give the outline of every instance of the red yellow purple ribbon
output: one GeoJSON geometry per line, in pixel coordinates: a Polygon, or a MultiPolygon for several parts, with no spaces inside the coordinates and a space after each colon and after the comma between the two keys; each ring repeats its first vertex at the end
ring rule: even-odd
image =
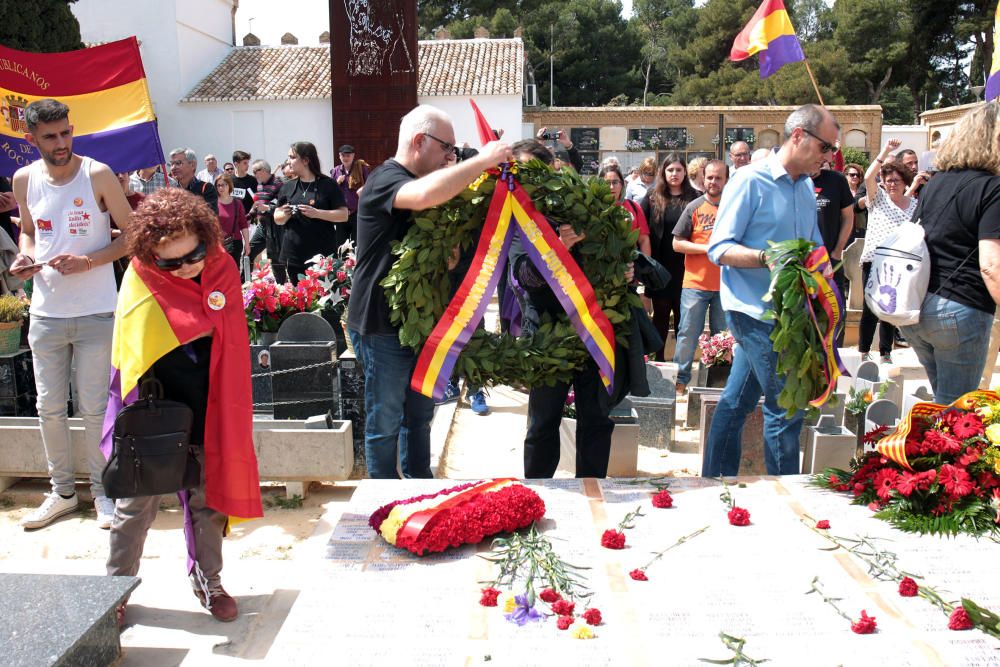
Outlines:
{"type": "Polygon", "coordinates": [[[817,288],[813,294],[810,289],[806,306],[814,325],[819,333],[823,342],[824,372],[826,387],[820,395],[810,401],[810,405],[817,408],[825,404],[835,391],[838,378],[847,372],[840,358],[836,343],[836,334],[843,315],[842,299],[836,284],[828,278],[828,274],[832,276],[830,260],[826,248],[821,245],[812,251],[806,259],[805,267],[817,284],[817,288]],[[820,331],[813,304],[814,298],[827,315],[826,331],[820,331]]]}

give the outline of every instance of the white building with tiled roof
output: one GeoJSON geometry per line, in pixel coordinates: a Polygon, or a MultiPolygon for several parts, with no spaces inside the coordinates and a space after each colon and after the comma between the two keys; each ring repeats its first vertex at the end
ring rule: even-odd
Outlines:
{"type": "MultiPolygon", "coordinates": [[[[106,42],[132,35],[138,37],[165,152],[177,146],[190,146],[201,156],[212,152],[224,163],[236,148],[275,164],[283,160],[291,142],[302,140],[315,142],[325,171],[334,166],[336,156],[332,133],[331,77],[329,45],[234,46],[239,3],[234,0],[82,0],[70,6],[79,21],[84,42],[106,42]]],[[[488,120],[512,141],[521,137],[524,48],[521,39],[471,39],[419,41],[418,102],[433,105],[449,113],[454,120],[457,140],[479,145],[468,99],[473,96],[488,120]]],[[[327,16],[317,16],[316,35],[329,29],[327,16]]],[[[390,156],[359,156],[377,163],[390,156]]],[[[338,137],[338,143],[350,143],[350,137],[338,137]]]]}

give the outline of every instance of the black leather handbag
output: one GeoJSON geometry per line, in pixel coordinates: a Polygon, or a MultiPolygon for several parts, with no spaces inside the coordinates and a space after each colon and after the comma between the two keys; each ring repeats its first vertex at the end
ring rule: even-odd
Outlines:
{"type": "Polygon", "coordinates": [[[191,408],[184,403],[163,399],[163,385],[153,377],[143,381],[140,387],[140,398],[120,411],[114,422],[112,453],[102,473],[102,481],[107,497],[115,499],[167,494],[200,486],[201,466],[197,457],[197,448],[190,443],[193,415],[191,408]]]}

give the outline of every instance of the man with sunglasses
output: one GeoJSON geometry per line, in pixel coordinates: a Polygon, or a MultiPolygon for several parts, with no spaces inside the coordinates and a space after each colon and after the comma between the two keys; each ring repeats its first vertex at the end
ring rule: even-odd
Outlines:
{"type": "Polygon", "coordinates": [[[349,330],[365,374],[365,405],[366,413],[365,450],[369,477],[398,479],[397,463],[405,477],[430,478],[430,427],[434,409],[433,400],[408,388],[417,356],[412,350],[400,344],[397,328],[390,321],[388,304],[380,281],[385,278],[393,262],[392,244],[402,238],[413,223],[413,212],[439,205],[457,195],[484,171],[509,158],[510,148],[497,140],[486,144],[476,156],[453,166],[455,137],[450,116],[433,107],[422,104],[406,114],[401,121],[396,155],[370,173],[359,204],[357,232],[357,258],[348,315],[349,330]]]}
{"type": "Polygon", "coordinates": [[[740,467],[742,430],[747,416],[756,408],[763,393],[764,403],[765,464],[769,475],[798,474],[800,468],[799,439],[804,413],[800,412],[789,420],[776,400],[786,380],[776,372],[777,360],[770,337],[774,324],[763,317],[770,306],[763,301],[769,290],[770,278],[764,252],[769,242],[805,238],[819,245],[824,243],[817,224],[816,196],[810,174],[820,170],[824,161],[832,158],[837,148],[839,125],[827,109],[811,104],[796,109],[785,122],[783,144],[776,154],[736,171],[723,193],[708,249],[709,260],[721,266],[721,295],[729,329],[738,343],[729,379],[720,399],[706,444],[702,476],[737,475],[740,467]]]}
{"type": "Polygon", "coordinates": [[[22,519],[21,524],[26,530],[41,528],[78,509],[75,481],[74,453],[67,420],[67,406],[71,368],[76,367],[75,398],[77,407],[85,425],[86,459],[99,527],[110,529],[115,503],[106,497],[100,476],[105,462],[99,448],[108,396],[112,336],[117,294],[112,262],[125,254],[125,235],[111,239],[111,217],[122,231],[129,227],[131,211],[119,181],[107,165],[73,153],[73,127],[68,120],[69,108],[57,100],[45,99],[31,103],[26,109],[27,141],[38,150],[42,158],[17,171],[12,182],[21,215],[20,253],[11,267],[11,273],[22,280],[34,276],[29,342],[32,353],[42,440],[46,453],[52,489],[40,507],[22,519]]]}

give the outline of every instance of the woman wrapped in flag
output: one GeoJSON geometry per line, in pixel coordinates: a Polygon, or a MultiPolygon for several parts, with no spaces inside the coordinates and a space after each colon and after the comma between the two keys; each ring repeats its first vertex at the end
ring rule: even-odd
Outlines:
{"type": "MultiPolygon", "coordinates": [[[[231,517],[250,518],[262,516],[257,465],[252,442],[252,398],[247,350],[249,345],[238,270],[220,244],[220,231],[215,214],[203,200],[179,188],[167,188],[148,196],[135,212],[128,233],[132,260],[124,277],[117,308],[112,351],[112,380],[101,451],[109,456],[114,419],[122,407],[136,399],[141,378],[151,370],[164,387],[164,398],[189,404],[194,414],[191,443],[201,445],[202,481],[199,487],[178,492],[184,511],[189,573],[196,598],[220,621],[233,621],[238,615],[237,602],[221,587],[222,541],[231,517]]],[[[146,535],[157,514],[159,496],[118,499],[111,529],[108,575],[136,575],[146,535]]],[[[118,610],[120,624],[124,621],[124,604],[118,610]]]]}

